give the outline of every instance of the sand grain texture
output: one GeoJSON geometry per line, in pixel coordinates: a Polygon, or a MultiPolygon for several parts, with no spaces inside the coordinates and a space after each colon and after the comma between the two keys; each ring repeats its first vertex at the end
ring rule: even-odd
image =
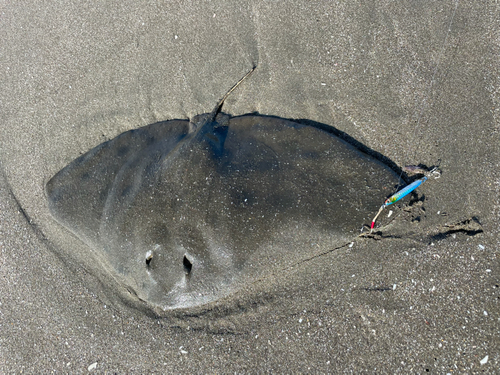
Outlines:
{"type": "Polygon", "coordinates": [[[494,372],[500,366],[499,313],[500,117],[500,62],[499,5],[494,2],[363,2],[335,3],[328,1],[275,3],[263,2],[151,3],[127,1],[102,5],[50,2],[43,5],[3,4],[0,13],[0,158],[2,171],[0,189],[0,371],[5,372],[150,372],[319,372],[362,371],[436,373],[494,372]],[[159,319],[117,301],[97,271],[81,267],[79,260],[57,256],[53,246],[79,248],[76,241],[53,240],[60,229],[48,213],[43,187],[50,177],[79,155],[122,132],[159,121],[188,118],[209,111],[232,83],[258,62],[259,68],[246,84],[229,98],[223,110],[235,116],[252,112],[331,125],[400,165],[439,163],[444,175],[419,187],[420,198],[409,211],[395,207],[395,220],[374,239],[359,239],[350,246],[308,260],[276,274],[215,305],[159,319]]]}

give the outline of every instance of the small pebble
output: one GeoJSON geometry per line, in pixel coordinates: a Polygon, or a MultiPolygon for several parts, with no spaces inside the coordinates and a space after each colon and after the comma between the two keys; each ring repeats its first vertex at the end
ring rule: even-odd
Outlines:
{"type": "Polygon", "coordinates": [[[88,366],[88,370],[89,372],[95,369],[96,369],[97,365],[97,362],[94,362],[94,363],[88,366]]]}

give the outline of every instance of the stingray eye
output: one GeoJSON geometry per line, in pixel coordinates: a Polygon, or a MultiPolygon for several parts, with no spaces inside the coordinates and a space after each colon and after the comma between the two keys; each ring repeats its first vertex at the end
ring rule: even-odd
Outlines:
{"type": "Polygon", "coordinates": [[[184,269],[188,275],[191,272],[192,268],[192,262],[188,259],[186,255],[184,255],[183,259],[183,263],[184,269]]]}
{"type": "Polygon", "coordinates": [[[152,259],[153,257],[153,253],[151,250],[146,253],[146,264],[149,268],[152,259]]]}

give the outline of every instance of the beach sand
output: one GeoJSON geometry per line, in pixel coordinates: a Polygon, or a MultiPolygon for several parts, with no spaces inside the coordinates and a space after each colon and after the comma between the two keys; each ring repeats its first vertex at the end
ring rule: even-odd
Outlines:
{"type": "Polygon", "coordinates": [[[500,5],[493,2],[329,2],[168,2],[112,1],[101,5],[65,2],[3,4],[0,9],[0,115],[0,372],[229,373],[233,372],[312,373],[362,372],[399,373],[494,373],[500,366],[500,264],[499,260],[500,188],[500,5]],[[211,110],[224,93],[255,64],[259,67],[227,100],[223,110],[233,116],[251,112],[310,121],[332,126],[401,166],[412,164],[439,165],[443,176],[428,181],[417,190],[421,201],[393,207],[394,222],[379,229],[375,238],[359,238],[348,245],[274,274],[221,301],[190,311],[177,311],[160,318],[145,313],[132,302],[124,303],[115,292],[118,285],[85,258],[83,244],[54,222],[47,208],[44,185],[56,172],[87,150],[125,131],[162,120],[191,117],[211,110]]]}

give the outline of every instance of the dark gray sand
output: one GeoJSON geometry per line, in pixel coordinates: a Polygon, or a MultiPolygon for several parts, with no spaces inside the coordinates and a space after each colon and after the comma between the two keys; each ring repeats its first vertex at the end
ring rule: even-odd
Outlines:
{"type": "Polygon", "coordinates": [[[70,372],[169,373],[291,372],[472,373],[494,373],[500,365],[500,264],[498,260],[500,212],[500,62],[499,5],[492,2],[351,2],[344,4],[294,1],[289,3],[235,2],[193,4],[181,3],[107,2],[104,7],[57,2],[43,5],[5,4],[0,11],[1,124],[0,129],[0,372],[70,372]],[[255,74],[227,100],[224,110],[234,116],[252,112],[329,124],[401,166],[409,164],[441,165],[442,177],[425,182],[418,190],[418,200],[406,200],[392,208],[394,220],[378,229],[375,238],[364,238],[279,271],[218,302],[158,318],[141,310],[135,302],[118,299],[117,286],[99,267],[84,266],[84,245],[64,231],[49,214],[43,186],[56,172],[89,149],[125,131],[163,120],[189,118],[212,109],[219,97],[254,64],[259,64],[255,74]]]}

